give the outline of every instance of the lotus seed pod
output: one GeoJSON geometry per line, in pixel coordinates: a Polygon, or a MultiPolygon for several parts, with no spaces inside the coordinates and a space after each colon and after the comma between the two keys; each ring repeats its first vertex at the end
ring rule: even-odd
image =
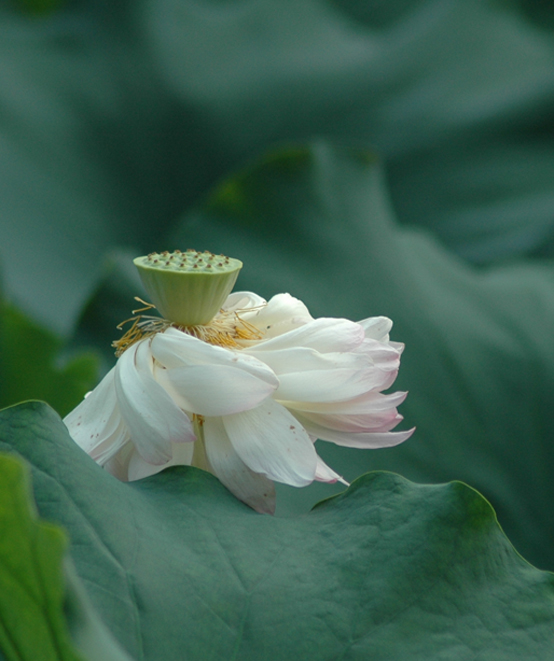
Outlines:
{"type": "Polygon", "coordinates": [[[184,326],[206,325],[214,318],[233,288],[242,265],[240,260],[189,249],[185,253],[178,250],[172,252],[152,253],[146,256],[137,257],[133,261],[138,270],[144,286],[151,300],[163,317],[174,323],[184,326]]]}

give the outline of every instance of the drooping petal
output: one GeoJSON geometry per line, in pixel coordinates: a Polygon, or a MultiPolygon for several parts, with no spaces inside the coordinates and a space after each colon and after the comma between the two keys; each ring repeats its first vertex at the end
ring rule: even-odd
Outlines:
{"type": "Polygon", "coordinates": [[[403,417],[394,409],[382,411],[355,415],[332,414],[328,414],[305,412],[302,413],[303,418],[328,429],[353,433],[364,432],[384,432],[389,431],[398,425],[402,421],[403,417]]]}
{"type": "Polygon", "coordinates": [[[216,365],[198,365],[165,370],[163,377],[159,377],[160,382],[165,378],[177,394],[174,398],[180,407],[187,411],[206,416],[221,416],[248,410],[257,406],[274,392],[276,386],[262,380],[243,370],[228,366],[216,365]]]}
{"type": "Polygon", "coordinates": [[[389,394],[384,394],[380,392],[368,391],[357,397],[347,400],[337,402],[321,403],[322,402],[286,401],[280,400],[280,403],[287,408],[292,408],[300,412],[308,412],[332,415],[360,415],[376,413],[393,409],[400,405],[406,398],[407,392],[400,391],[389,394]]]}
{"type": "Polygon", "coordinates": [[[129,440],[129,433],[121,417],[117,404],[114,385],[114,369],[112,369],[94,390],[88,394],[78,406],[63,419],[73,440],[98,463],[102,464],[119,451],[125,442],[129,440]]]}
{"type": "Polygon", "coordinates": [[[314,480],[317,463],[317,457],[313,444],[305,430],[295,417],[271,398],[252,410],[223,417],[223,424],[234,448],[241,459],[254,473],[260,473],[273,480],[294,486],[305,486],[314,480]]]}
{"type": "Polygon", "coordinates": [[[249,469],[236,452],[226,432],[221,417],[206,418],[203,426],[207,459],[213,472],[224,485],[238,498],[260,513],[274,514],[275,509],[275,489],[273,483],[263,475],[256,473],[249,469]]]}
{"type": "Polygon", "coordinates": [[[338,481],[347,486],[350,484],[346,481],[337,473],[326,464],[318,455],[317,458],[317,465],[316,469],[315,480],[318,481],[328,483],[335,483],[338,481]]]}
{"type": "Polygon", "coordinates": [[[329,441],[341,446],[357,448],[374,449],[386,447],[392,447],[401,443],[408,439],[414,433],[415,427],[409,430],[394,432],[390,431],[386,432],[366,432],[356,433],[333,430],[317,424],[298,413],[298,419],[308,432],[313,435],[322,440],[329,441]]]}
{"type": "Polygon", "coordinates": [[[128,428],[133,442],[144,460],[152,464],[161,465],[172,459],[171,443],[189,442],[195,440],[191,422],[184,412],[176,405],[168,393],[156,381],[153,376],[153,363],[150,348],[150,340],[142,340],[125,351],[119,359],[115,369],[114,385],[121,414],[128,428]]]}

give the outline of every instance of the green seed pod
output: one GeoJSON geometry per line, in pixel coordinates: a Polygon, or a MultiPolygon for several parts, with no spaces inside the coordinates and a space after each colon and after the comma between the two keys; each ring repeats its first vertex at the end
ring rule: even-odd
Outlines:
{"type": "Polygon", "coordinates": [[[151,300],[163,317],[182,326],[206,325],[213,319],[232,290],[243,264],[240,260],[205,252],[201,253],[194,250],[183,252],[177,250],[173,252],[152,253],[146,256],[137,257],[133,261],[138,270],[144,286],[151,300]]]}

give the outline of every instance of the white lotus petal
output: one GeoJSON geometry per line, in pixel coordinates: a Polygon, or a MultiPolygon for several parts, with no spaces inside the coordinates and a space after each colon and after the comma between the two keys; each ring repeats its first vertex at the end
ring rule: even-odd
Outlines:
{"type": "Polygon", "coordinates": [[[147,477],[158,473],[171,466],[178,465],[191,465],[194,448],[193,443],[179,443],[172,445],[172,457],[169,461],[162,465],[154,465],[147,462],[143,459],[139,453],[135,451],[131,456],[128,467],[128,480],[133,481],[147,477]]]}
{"type": "Polygon", "coordinates": [[[238,498],[260,513],[274,514],[275,509],[275,488],[272,482],[263,475],[251,471],[241,459],[235,450],[226,432],[221,418],[207,418],[203,424],[206,454],[212,471],[225,486],[238,498]]]}
{"type": "Polygon", "coordinates": [[[117,452],[129,438],[129,434],[122,420],[117,404],[114,385],[114,369],[112,369],[92,392],[71,412],[63,419],[73,440],[98,463],[102,464],[117,452]]]}
{"type": "Polygon", "coordinates": [[[394,409],[384,411],[355,415],[327,414],[307,412],[301,412],[303,418],[325,428],[334,430],[354,433],[365,432],[384,432],[389,431],[395,427],[402,421],[403,417],[394,409]]]}
{"type": "Polygon", "coordinates": [[[313,349],[304,347],[295,347],[273,350],[265,350],[264,344],[244,349],[251,355],[264,362],[278,377],[288,372],[294,372],[318,370],[331,370],[339,368],[347,368],[357,370],[371,367],[373,363],[370,355],[350,352],[340,352],[321,353],[313,349]]]}
{"type": "Polygon", "coordinates": [[[406,431],[390,432],[371,432],[355,433],[332,430],[319,425],[309,420],[302,415],[298,415],[298,418],[309,433],[322,440],[329,441],[341,446],[357,448],[374,449],[398,445],[408,439],[413,433],[415,428],[406,431]]]}
{"type": "Polygon", "coordinates": [[[382,342],[388,342],[389,338],[389,333],[394,323],[389,318],[382,316],[378,317],[373,317],[362,320],[358,322],[364,329],[366,338],[370,338],[382,342]]]}
{"type": "Polygon", "coordinates": [[[171,443],[194,441],[195,437],[190,420],[186,415],[174,402],[170,396],[154,379],[152,370],[153,363],[148,340],[144,340],[132,346],[123,353],[116,364],[114,384],[120,410],[131,435],[132,440],[143,459],[149,463],[161,465],[171,459],[171,443]]]}
{"type": "Polygon", "coordinates": [[[223,310],[231,312],[239,312],[251,310],[252,308],[256,309],[261,308],[267,304],[266,300],[253,292],[243,291],[238,292],[232,292],[227,298],[223,306],[222,305],[223,310]]]}
{"type": "Polygon", "coordinates": [[[257,406],[274,392],[276,386],[259,379],[244,370],[228,366],[212,365],[204,365],[178,368],[167,370],[164,376],[181,398],[175,400],[184,410],[205,416],[221,416],[248,410],[257,406]]]}
{"type": "Polygon", "coordinates": [[[308,412],[328,414],[351,415],[361,415],[393,409],[400,405],[406,399],[407,393],[400,391],[389,394],[384,394],[380,392],[368,391],[357,397],[345,401],[324,403],[320,402],[289,401],[279,400],[281,404],[287,408],[291,408],[300,412],[308,412]]]}
{"type": "Polygon", "coordinates": [[[234,351],[229,349],[211,345],[174,328],[169,328],[163,333],[157,334],[152,340],[152,354],[157,361],[169,369],[198,365],[221,366],[228,366],[245,371],[275,388],[278,384],[278,380],[273,372],[265,363],[254,357],[241,351],[234,351]]]}
{"type": "MultiPolygon", "coordinates": [[[[369,369],[362,370],[346,369],[337,369],[283,374],[279,376],[279,387],[273,396],[278,400],[313,402],[326,402],[343,401],[357,397],[370,390],[375,389],[380,390],[387,386],[391,378],[391,373],[383,373],[379,370],[369,369]]],[[[393,381],[396,374],[392,374],[393,381]]]]}
{"type": "Polygon", "coordinates": [[[400,352],[389,344],[384,344],[371,339],[366,339],[352,352],[356,355],[363,355],[370,356],[373,363],[379,369],[387,370],[398,369],[400,362],[400,352]]]}
{"type": "Polygon", "coordinates": [[[317,457],[313,444],[308,435],[296,418],[276,402],[269,399],[256,408],[246,412],[223,417],[223,424],[236,452],[242,460],[252,471],[265,475],[270,479],[294,486],[304,486],[312,482],[315,476],[317,457]]]}
{"type": "Polygon", "coordinates": [[[318,456],[317,459],[317,465],[316,469],[315,480],[318,481],[328,483],[335,483],[338,481],[347,486],[350,484],[341,476],[332,469],[318,456]]]}
{"type": "Polygon", "coordinates": [[[105,471],[121,481],[128,481],[128,467],[130,459],[133,453],[137,453],[133,442],[128,442],[114,455],[107,460],[103,467],[105,471]]]}
{"type": "Polygon", "coordinates": [[[240,318],[253,325],[264,333],[266,339],[279,336],[304,325],[313,319],[304,303],[288,294],[279,294],[272,297],[265,305],[254,311],[240,314],[240,318]]]}
{"type": "Polygon", "coordinates": [[[254,348],[266,351],[271,350],[285,349],[299,346],[314,349],[322,353],[351,351],[360,345],[365,337],[364,329],[359,324],[345,319],[321,318],[309,322],[299,327],[273,338],[259,341],[254,348]]]}

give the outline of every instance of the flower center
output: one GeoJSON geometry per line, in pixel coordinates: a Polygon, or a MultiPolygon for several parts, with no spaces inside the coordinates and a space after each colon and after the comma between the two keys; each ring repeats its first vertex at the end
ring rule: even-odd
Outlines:
{"type": "Polygon", "coordinates": [[[235,348],[240,347],[240,341],[259,340],[263,338],[263,332],[240,317],[240,311],[232,312],[221,310],[208,324],[200,325],[185,326],[157,316],[136,314],[137,313],[154,310],[155,306],[136,297],[134,298],[146,307],[131,311],[135,316],[127,319],[116,327],[121,330],[125,324],[133,323],[121,338],[112,342],[117,357],[121,356],[128,348],[137,342],[173,327],[185,333],[212,345],[228,348],[235,348]]]}

